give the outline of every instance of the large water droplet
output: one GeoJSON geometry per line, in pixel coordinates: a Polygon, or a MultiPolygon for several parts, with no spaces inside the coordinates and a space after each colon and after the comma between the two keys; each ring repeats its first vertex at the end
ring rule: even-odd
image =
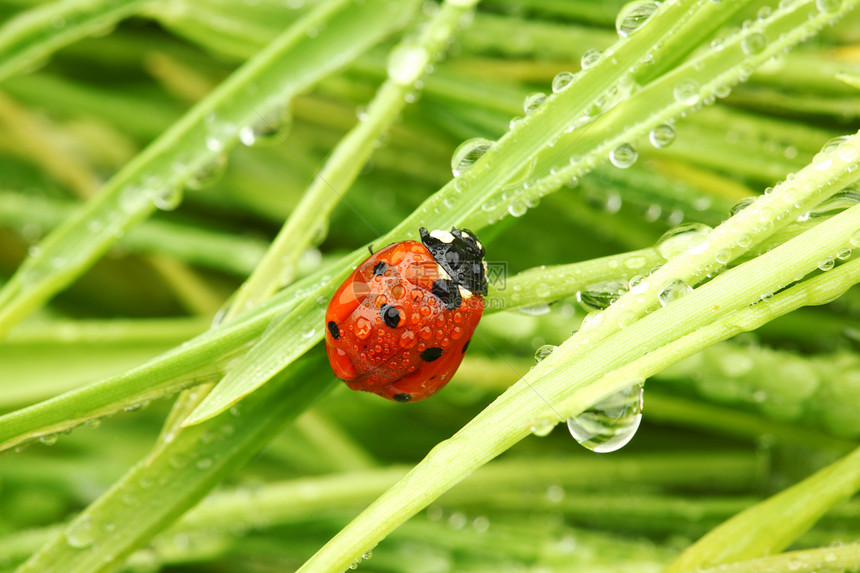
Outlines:
{"type": "Polygon", "coordinates": [[[628,387],[610,395],[585,411],[567,420],[568,429],[573,437],[583,446],[597,453],[606,453],[616,451],[628,443],[633,437],[641,422],[643,399],[643,380],[637,380],[628,387]]]}
{"type": "Polygon", "coordinates": [[[526,96],[523,103],[523,108],[526,115],[529,115],[537,111],[543,104],[546,100],[546,95],[540,92],[536,92],[526,96]]]}
{"type": "Polygon", "coordinates": [[[673,228],[662,235],[658,240],[656,248],[659,254],[667,260],[702,245],[707,238],[708,234],[712,231],[712,227],[699,223],[690,223],[673,228]]]}
{"type": "Polygon", "coordinates": [[[554,93],[558,93],[562,91],[571,85],[576,77],[572,72],[564,71],[559,73],[553,78],[552,85],[552,90],[554,93]]]}
{"type": "Polygon", "coordinates": [[[282,142],[289,131],[292,124],[292,118],[289,106],[280,104],[271,106],[265,113],[259,114],[251,124],[239,129],[239,138],[242,143],[247,146],[275,145],[282,142]]]}
{"type": "Polygon", "coordinates": [[[583,70],[587,69],[593,66],[600,60],[602,56],[602,52],[597,49],[590,49],[583,54],[581,58],[581,66],[583,70]]]}
{"type": "Polygon", "coordinates": [[[628,168],[634,164],[638,157],[638,152],[629,144],[625,143],[617,147],[610,152],[609,157],[612,164],[617,167],[623,169],[628,168]]]}
{"type": "Polygon", "coordinates": [[[742,199],[733,205],[730,210],[730,215],[733,216],[751,205],[756,202],[758,196],[745,197],[747,198],[742,199]]]}
{"type": "Polygon", "coordinates": [[[767,38],[764,34],[757,32],[751,33],[744,37],[741,42],[741,47],[744,53],[751,55],[760,54],[767,46],[767,38]]]}
{"type": "Polygon", "coordinates": [[[689,80],[683,80],[676,85],[673,90],[673,97],[677,102],[687,106],[694,106],[699,102],[700,96],[700,86],[695,81],[687,79],[689,80]]]}
{"type": "Polygon", "coordinates": [[[587,286],[582,290],[577,292],[576,297],[581,306],[588,312],[605,309],[615,302],[630,289],[627,281],[620,280],[618,281],[610,281],[592,284],[587,286]]]}
{"type": "Polygon", "coordinates": [[[463,142],[453,153],[451,162],[453,175],[457,177],[469,169],[483,154],[487,152],[494,143],[493,141],[482,138],[473,138],[463,142]]]}
{"type": "Polygon", "coordinates": [[[658,299],[661,305],[665,306],[689,293],[693,290],[687,283],[679,279],[674,279],[665,283],[658,293],[658,299]]]}
{"type": "Polygon", "coordinates": [[[539,363],[546,358],[556,350],[558,346],[550,345],[543,345],[536,349],[535,356],[535,361],[539,363]]]}
{"type": "Polygon", "coordinates": [[[161,210],[174,210],[181,204],[183,197],[182,187],[177,185],[178,186],[166,186],[161,190],[154,193],[152,201],[155,207],[161,210]]]}
{"type": "Polygon", "coordinates": [[[675,139],[676,134],[674,128],[668,124],[663,124],[655,127],[649,134],[649,142],[656,148],[664,148],[670,145],[675,139]]]}
{"type": "Polygon", "coordinates": [[[549,418],[538,418],[532,422],[529,429],[532,434],[539,437],[545,437],[553,430],[556,424],[556,420],[549,418]]]}
{"type": "Polygon", "coordinates": [[[659,4],[655,1],[649,0],[631,2],[625,5],[618,14],[616,21],[616,28],[617,32],[620,37],[627,37],[639,30],[658,8],[659,4]]]}
{"type": "Polygon", "coordinates": [[[72,522],[67,528],[64,533],[67,542],[71,547],[80,549],[88,547],[94,543],[96,533],[90,516],[86,515],[81,515],[72,522]]]}
{"type": "Polygon", "coordinates": [[[210,186],[216,182],[222,177],[227,165],[227,159],[226,154],[219,153],[212,156],[185,181],[185,186],[193,190],[199,190],[210,186]]]}
{"type": "Polygon", "coordinates": [[[829,217],[854,206],[860,203],[860,191],[853,189],[847,189],[835,194],[821,203],[813,209],[809,211],[807,218],[825,217],[829,217]]]}

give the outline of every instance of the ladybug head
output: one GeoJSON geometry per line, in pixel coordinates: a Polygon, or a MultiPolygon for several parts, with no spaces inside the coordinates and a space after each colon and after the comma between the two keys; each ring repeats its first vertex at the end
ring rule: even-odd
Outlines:
{"type": "Polygon", "coordinates": [[[486,266],[483,259],[485,252],[481,243],[473,233],[467,229],[457,229],[452,227],[451,231],[439,230],[429,232],[423,226],[419,230],[422,242],[444,271],[448,273],[454,282],[473,293],[486,296],[488,289],[486,274],[486,266]]]}

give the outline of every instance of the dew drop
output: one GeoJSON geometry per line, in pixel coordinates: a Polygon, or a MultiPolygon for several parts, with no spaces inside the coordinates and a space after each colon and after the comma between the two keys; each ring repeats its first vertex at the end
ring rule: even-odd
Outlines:
{"type": "Polygon", "coordinates": [[[678,226],[664,233],[658,240],[656,249],[661,256],[667,260],[701,246],[706,240],[712,228],[706,225],[699,223],[691,223],[678,226]]]}
{"type": "Polygon", "coordinates": [[[757,201],[757,196],[745,197],[747,198],[742,199],[733,205],[730,210],[730,215],[733,216],[753,204],[757,201]]]}
{"type": "Polygon", "coordinates": [[[519,217],[525,215],[528,210],[527,204],[523,201],[515,200],[508,207],[508,213],[514,217],[519,217]]]}
{"type": "Polygon", "coordinates": [[[826,13],[830,13],[837,12],[841,7],[841,0],[816,0],[816,8],[821,12],[826,13]]]}
{"type": "Polygon", "coordinates": [[[546,100],[546,95],[540,92],[536,92],[526,96],[523,103],[523,108],[526,115],[529,115],[537,111],[543,104],[546,100]]]}
{"type": "Polygon", "coordinates": [[[469,169],[482,156],[487,152],[494,143],[493,141],[482,138],[474,138],[465,141],[453,152],[451,164],[453,174],[456,178],[469,169]]]}
{"type": "Polygon", "coordinates": [[[584,70],[589,68],[593,66],[600,60],[602,56],[602,52],[597,49],[590,49],[583,54],[581,58],[581,68],[584,70]]]}
{"type": "Polygon", "coordinates": [[[627,281],[620,280],[618,281],[607,281],[588,285],[583,289],[577,292],[576,297],[581,306],[588,312],[605,309],[615,302],[625,293],[630,289],[629,285],[627,281]]]}
{"type": "Polygon", "coordinates": [[[630,292],[634,294],[642,294],[647,290],[649,286],[649,282],[645,276],[641,275],[636,275],[630,279],[628,284],[630,292]]]}
{"type": "Polygon", "coordinates": [[[610,152],[609,157],[612,164],[616,167],[622,169],[628,168],[634,164],[638,157],[638,153],[633,146],[625,143],[617,147],[610,152]]]}
{"type": "Polygon", "coordinates": [[[199,190],[210,186],[219,180],[222,176],[226,169],[227,163],[227,158],[226,154],[217,153],[209,158],[185,181],[185,186],[193,190],[199,190]]]}
{"type": "Polygon", "coordinates": [[[767,46],[767,38],[764,34],[757,32],[745,35],[741,42],[741,47],[743,52],[748,55],[753,55],[761,53],[767,46]]]}
{"type": "Polygon", "coordinates": [[[557,422],[551,418],[539,418],[532,422],[529,429],[531,433],[538,437],[544,437],[550,434],[557,422]]]}
{"type": "Polygon", "coordinates": [[[835,264],[835,259],[828,257],[818,262],[818,268],[822,271],[828,271],[834,268],[835,264]]]}
{"type": "Polygon", "coordinates": [[[553,79],[552,84],[552,90],[554,93],[558,93],[569,87],[573,83],[575,78],[574,74],[568,71],[562,71],[556,75],[553,79]]]}
{"type": "Polygon", "coordinates": [[[673,88],[673,97],[680,104],[688,106],[694,106],[699,102],[700,96],[700,87],[695,81],[687,79],[680,82],[673,88]]]}
{"type": "Polygon", "coordinates": [[[679,279],[675,279],[665,283],[658,293],[658,299],[661,305],[665,306],[689,293],[693,290],[687,283],[679,279]]]}
{"type": "Polygon", "coordinates": [[[860,203],[860,191],[853,189],[848,189],[835,194],[821,203],[813,209],[809,211],[807,218],[828,217],[852,207],[860,203]]]}
{"type": "Polygon", "coordinates": [[[289,131],[292,124],[292,118],[289,106],[280,103],[269,107],[268,111],[255,117],[251,124],[239,129],[239,139],[245,146],[254,146],[275,145],[281,142],[289,131]]]}
{"type": "Polygon", "coordinates": [[[649,142],[656,148],[664,148],[670,145],[675,139],[676,134],[674,128],[668,124],[663,124],[655,127],[649,134],[649,142]]]}
{"type": "Polygon", "coordinates": [[[95,540],[95,529],[93,526],[92,519],[87,515],[81,515],[72,522],[67,528],[64,533],[67,542],[71,547],[81,549],[91,546],[95,540]]]}
{"type": "Polygon", "coordinates": [[[50,446],[56,444],[58,440],[58,434],[49,434],[40,437],[39,439],[42,444],[50,446]]]}
{"type": "Polygon", "coordinates": [[[641,422],[643,399],[643,379],[633,383],[628,387],[610,395],[585,411],[567,420],[568,429],[577,442],[588,449],[598,453],[606,453],[616,451],[628,443],[633,437],[641,422]]]}
{"type": "Polygon", "coordinates": [[[174,210],[181,204],[183,197],[182,186],[167,186],[160,191],[155,193],[152,200],[155,207],[161,210],[174,210]]]}
{"type": "Polygon", "coordinates": [[[543,345],[536,349],[535,356],[535,361],[538,363],[547,358],[551,353],[557,349],[557,346],[551,345],[543,345]]]}
{"type": "Polygon", "coordinates": [[[840,260],[846,260],[850,258],[852,254],[852,249],[848,248],[847,248],[840,251],[836,254],[836,258],[840,260]]]}
{"type": "Polygon", "coordinates": [[[618,14],[616,21],[616,29],[619,36],[624,38],[629,36],[641,28],[656,11],[660,5],[655,1],[650,0],[630,2],[623,7],[618,14]]]}

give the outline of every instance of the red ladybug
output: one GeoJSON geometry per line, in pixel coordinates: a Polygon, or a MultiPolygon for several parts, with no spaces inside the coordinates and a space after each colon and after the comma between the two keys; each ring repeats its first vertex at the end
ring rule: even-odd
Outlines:
{"type": "Polygon", "coordinates": [[[433,395],[447,383],[459,366],[483,311],[487,285],[483,246],[471,231],[459,229],[429,231],[420,227],[421,241],[402,241],[383,248],[360,264],[335,293],[326,311],[326,351],[334,373],[352,389],[366,391],[400,402],[418,401],[433,395]]]}

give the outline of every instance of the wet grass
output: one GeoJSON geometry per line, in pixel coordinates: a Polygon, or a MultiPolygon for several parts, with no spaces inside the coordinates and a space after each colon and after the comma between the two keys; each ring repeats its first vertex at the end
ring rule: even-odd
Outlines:
{"type": "Polygon", "coordinates": [[[857,15],[854,1],[603,3],[513,0],[433,2],[379,0],[278,2],[68,0],[54,3],[0,2],[0,333],[0,449],[0,571],[341,571],[665,571],[841,571],[859,569],[855,493],[860,485],[857,439],[860,248],[857,15]],[[446,228],[467,226],[481,235],[493,272],[485,315],[455,380],[432,400],[402,406],[348,390],[333,378],[322,351],[323,313],[333,290],[372,247],[416,236],[417,227],[446,228]],[[613,442],[581,435],[595,420],[622,435],[613,442]]]}

